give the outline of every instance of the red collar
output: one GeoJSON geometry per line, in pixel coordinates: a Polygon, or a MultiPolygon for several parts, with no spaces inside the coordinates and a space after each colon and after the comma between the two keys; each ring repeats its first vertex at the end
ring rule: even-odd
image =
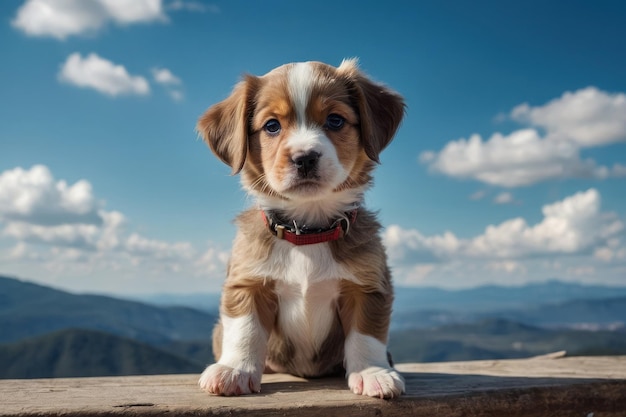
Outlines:
{"type": "Polygon", "coordinates": [[[342,237],[348,234],[351,224],[356,221],[358,208],[346,213],[344,216],[334,221],[328,229],[317,229],[311,230],[305,226],[300,227],[294,222],[290,224],[279,222],[271,212],[266,213],[261,209],[261,214],[266,225],[269,231],[278,238],[285,240],[295,245],[305,245],[321,243],[337,240],[342,237]]]}

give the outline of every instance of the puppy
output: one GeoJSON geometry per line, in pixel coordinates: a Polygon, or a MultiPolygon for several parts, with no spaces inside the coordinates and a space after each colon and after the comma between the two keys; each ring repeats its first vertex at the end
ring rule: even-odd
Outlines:
{"type": "Polygon", "coordinates": [[[392,367],[386,348],[393,296],[391,278],[379,232],[381,227],[374,214],[363,207],[363,195],[372,183],[372,173],[381,152],[391,141],[403,117],[405,105],[402,97],[384,86],[371,81],[359,70],[355,59],[345,60],[337,68],[318,62],[291,63],[278,67],[262,77],[246,76],[227,99],[209,108],[199,119],[197,129],[214,153],[240,176],[243,187],[255,200],[256,206],[240,214],[236,220],[238,227],[221,299],[220,320],[213,332],[213,348],[217,362],[205,369],[199,381],[200,387],[209,393],[228,396],[260,392],[262,372],[283,372],[309,378],[345,372],[349,387],[356,394],[385,398],[398,397],[404,390],[404,378],[392,367]]]}

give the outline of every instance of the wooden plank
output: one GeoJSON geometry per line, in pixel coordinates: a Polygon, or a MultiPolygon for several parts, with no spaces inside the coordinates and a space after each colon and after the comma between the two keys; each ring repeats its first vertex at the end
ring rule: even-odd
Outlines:
{"type": "Polygon", "coordinates": [[[382,400],[357,396],[348,391],[345,380],[338,378],[312,379],[308,380],[280,374],[263,376],[262,394],[239,397],[215,397],[200,391],[196,384],[198,375],[181,375],[15,380],[0,381],[0,416],[117,416],[121,415],[152,416],[190,416],[194,415],[223,416],[237,415],[256,416],[296,415],[301,416],[402,416],[407,415],[494,416],[571,415],[584,417],[626,416],[626,356],[618,357],[577,357],[557,359],[545,358],[517,360],[459,362],[397,365],[407,381],[407,394],[397,400],[382,400]]]}

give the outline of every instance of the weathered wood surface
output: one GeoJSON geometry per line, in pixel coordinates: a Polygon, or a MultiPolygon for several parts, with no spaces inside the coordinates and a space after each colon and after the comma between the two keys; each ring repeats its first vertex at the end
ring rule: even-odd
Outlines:
{"type": "Polygon", "coordinates": [[[286,415],[309,416],[405,416],[410,415],[433,416],[577,416],[583,417],[626,416],[626,357],[606,357],[538,358],[519,360],[480,361],[397,365],[407,381],[407,394],[397,400],[383,400],[357,396],[348,391],[345,380],[339,378],[306,380],[280,374],[263,376],[262,394],[240,397],[217,397],[201,392],[196,385],[198,375],[179,375],[21,380],[0,380],[0,416],[117,416],[121,415],[154,416],[162,415],[175,416],[279,416],[286,415]]]}

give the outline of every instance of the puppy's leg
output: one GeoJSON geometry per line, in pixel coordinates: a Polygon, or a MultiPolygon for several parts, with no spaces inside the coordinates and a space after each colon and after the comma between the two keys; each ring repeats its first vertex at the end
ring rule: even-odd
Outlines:
{"type": "Polygon", "coordinates": [[[347,336],[345,350],[346,372],[350,389],[356,394],[382,398],[391,398],[399,396],[404,392],[405,387],[404,378],[387,362],[386,345],[373,337],[354,330],[347,336]]]}
{"type": "Polygon", "coordinates": [[[261,378],[265,361],[267,340],[276,317],[277,301],[272,285],[267,285],[261,280],[239,280],[236,285],[226,284],[222,297],[220,312],[221,329],[214,332],[214,343],[217,363],[207,367],[200,377],[199,384],[202,389],[213,394],[230,396],[235,395],[247,394],[260,391],[261,378]]]}
{"type": "Polygon", "coordinates": [[[387,342],[392,300],[391,290],[387,291],[379,288],[366,288],[351,282],[343,281],[340,302],[340,315],[346,336],[345,345],[344,362],[349,388],[356,394],[382,398],[391,398],[396,397],[403,393],[405,388],[404,378],[390,365],[387,352],[387,342]]]}

